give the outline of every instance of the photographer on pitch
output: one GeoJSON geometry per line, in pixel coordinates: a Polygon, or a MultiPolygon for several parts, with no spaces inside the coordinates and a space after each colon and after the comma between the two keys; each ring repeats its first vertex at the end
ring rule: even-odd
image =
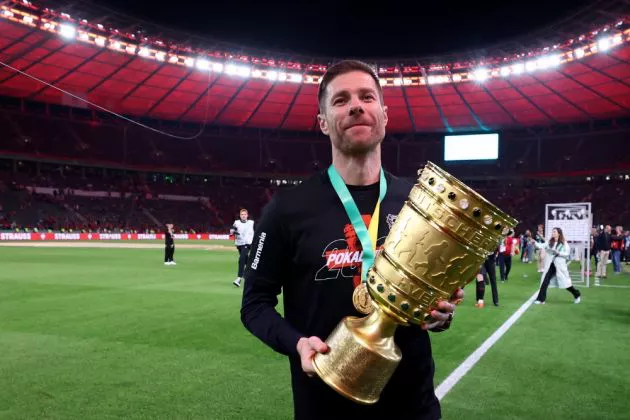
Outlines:
{"type": "Polygon", "coordinates": [[[165,252],[164,265],[176,265],[176,262],[174,260],[174,254],[175,250],[173,224],[165,224],[167,229],[165,233],[165,252]]]}

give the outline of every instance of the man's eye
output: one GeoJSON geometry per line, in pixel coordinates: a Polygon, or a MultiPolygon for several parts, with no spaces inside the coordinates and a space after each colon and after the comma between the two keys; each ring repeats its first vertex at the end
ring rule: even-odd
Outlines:
{"type": "Polygon", "coordinates": [[[343,103],[344,101],[344,99],[342,98],[336,98],[335,100],[334,98],[333,105],[338,105],[343,103]]]}
{"type": "Polygon", "coordinates": [[[374,100],[374,96],[370,94],[366,94],[368,95],[364,95],[364,100],[374,100]]]}

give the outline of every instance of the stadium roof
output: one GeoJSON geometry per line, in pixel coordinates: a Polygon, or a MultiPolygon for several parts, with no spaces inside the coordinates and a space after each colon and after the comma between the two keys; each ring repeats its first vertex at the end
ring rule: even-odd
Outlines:
{"type": "MultiPolygon", "coordinates": [[[[134,40],[132,36],[93,22],[75,21],[69,16],[22,1],[3,6],[0,17],[0,61],[6,65],[0,72],[0,94],[56,104],[89,107],[83,100],[118,113],[138,118],[145,117],[244,127],[316,131],[316,97],[318,80],[328,63],[298,61],[282,58],[258,58],[245,54],[211,52],[161,41],[134,40]],[[42,83],[50,83],[62,92],[42,83]]],[[[590,29],[585,35],[566,37],[564,41],[528,48],[482,59],[427,63],[422,61],[394,63],[375,63],[379,70],[389,111],[389,132],[480,131],[499,128],[540,126],[588,121],[630,115],[630,29],[626,29],[625,16],[606,16],[613,24],[590,29]]]]}

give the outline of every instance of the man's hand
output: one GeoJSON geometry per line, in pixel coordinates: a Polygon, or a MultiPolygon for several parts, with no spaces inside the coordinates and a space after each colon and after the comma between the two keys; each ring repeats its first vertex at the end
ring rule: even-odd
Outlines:
{"type": "Polygon", "coordinates": [[[311,377],[315,375],[315,372],[313,367],[312,360],[317,353],[326,353],[329,349],[328,345],[319,338],[314,336],[310,337],[303,337],[299,339],[296,347],[301,359],[301,365],[304,372],[311,377]]]}
{"type": "Polygon", "coordinates": [[[464,293],[463,289],[459,288],[453,293],[449,301],[440,301],[436,309],[432,310],[430,314],[433,320],[434,321],[421,327],[426,330],[436,330],[438,331],[443,330],[449,327],[452,320],[456,305],[458,305],[464,299],[464,293]]]}

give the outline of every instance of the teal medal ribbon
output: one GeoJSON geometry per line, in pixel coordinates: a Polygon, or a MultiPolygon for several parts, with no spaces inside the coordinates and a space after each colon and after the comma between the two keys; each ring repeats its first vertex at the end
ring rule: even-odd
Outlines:
{"type": "MultiPolygon", "coordinates": [[[[328,169],[328,174],[334,189],[342,204],[351,222],[363,249],[362,260],[362,282],[366,282],[369,269],[372,267],[375,257],[375,249],[376,243],[373,244],[364,221],[357,206],[352,197],[343,179],[332,164],[328,169]]],[[[376,207],[375,215],[378,217],[380,213],[380,205],[386,195],[387,185],[382,167],[380,171],[379,198],[376,207]]],[[[378,220],[374,220],[374,214],[370,224],[375,223],[378,230],[378,220]]]]}

